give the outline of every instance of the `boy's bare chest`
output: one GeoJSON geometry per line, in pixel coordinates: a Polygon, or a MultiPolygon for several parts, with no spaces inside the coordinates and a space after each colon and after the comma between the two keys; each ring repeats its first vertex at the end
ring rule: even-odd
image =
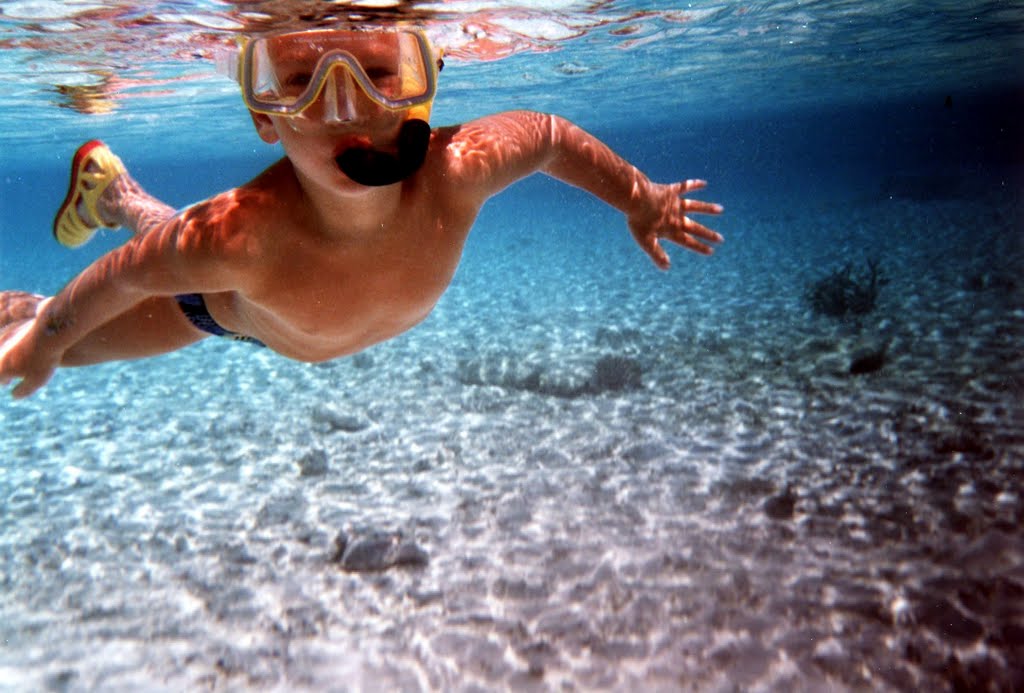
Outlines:
{"type": "Polygon", "coordinates": [[[326,338],[350,339],[359,334],[372,334],[380,338],[392,336],[419,322],[428,314],[450,282],[461,254],[465,233],[436,224],[427,228],[395,230],[383,229],[380,237],[356,242],[332,242],[328,240],[309,240],[276,245],[263,265],[256,292],[241,298],[297,333],[326,338]]]}

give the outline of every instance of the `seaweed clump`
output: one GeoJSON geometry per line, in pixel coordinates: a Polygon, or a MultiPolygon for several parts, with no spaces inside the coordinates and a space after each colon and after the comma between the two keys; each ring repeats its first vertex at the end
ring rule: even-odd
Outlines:
{"type": "Polygon", "coordinates": [[[805,297],[814,312],[835,318],[864,315],[875,309],[880,289],[887,281],[880,271],[878,260],[867,260],[863,266],[855,267],[853,263],[848,263],[814,282],[807,289],[805,297]]]}
{"type": "Polygon", "coordinates": [[[643,369],[639,362],[632,358],[614,355],[607,355],[597,361],[590,384],[593,391],[598,392],[617,392],[642,388],[642,379],[643,369]]]}

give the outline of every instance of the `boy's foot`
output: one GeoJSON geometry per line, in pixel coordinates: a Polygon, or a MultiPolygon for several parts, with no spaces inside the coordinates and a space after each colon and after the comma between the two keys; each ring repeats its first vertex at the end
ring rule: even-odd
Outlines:
{"type": "Polygon", "coordinates": [[[66,247],[77,247],[87,242],[101,226],[108,228],[118,228],[104,222],[97,209],[99,198],[111,183],[126,170],[123,163],[105,144],[98,140],[92,140],[82,145],[76,152],[72,162],[70,183],[68,193],[55,218],[53,230],[55,238],[66,247]]]}

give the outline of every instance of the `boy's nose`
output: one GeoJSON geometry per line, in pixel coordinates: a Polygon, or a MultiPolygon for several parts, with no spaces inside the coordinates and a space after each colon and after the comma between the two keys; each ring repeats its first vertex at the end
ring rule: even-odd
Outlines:
{"type": "Polygon", "coordinates": [[[326,124],[333,124],[348,123],[356,120],[358,115],[357,111],[358,89],[348,70],[338,65],[330,71],[320,97],[323,102],[322,120],[326,124]]]}

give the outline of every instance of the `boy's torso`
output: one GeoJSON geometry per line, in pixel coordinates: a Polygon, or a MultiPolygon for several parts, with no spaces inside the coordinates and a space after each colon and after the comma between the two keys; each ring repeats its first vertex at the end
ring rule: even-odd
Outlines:
{"type": "Polygon", "coordinates": [[[399,209],[390,222],[382,223],[379,232],[354,238],[330,238],[316,233],[309,210],[300,208],[301,200],[255,195],[252,200],[273,199],[273,204],[237,210],[239,214],[254,221],[243,225],[257,247],[247,290],[206,295],[210,314],[227,329],[259,339],[281,354],[301,360],[318,361],[352,353],[405,331],[424,319],[448,286],[461,256],[462,248],[479,206],[459,204],[436,181],[444,181],[443,171],[435,170],[442,158],[432,157],[420,172],[405,184],[399,209]]]}

